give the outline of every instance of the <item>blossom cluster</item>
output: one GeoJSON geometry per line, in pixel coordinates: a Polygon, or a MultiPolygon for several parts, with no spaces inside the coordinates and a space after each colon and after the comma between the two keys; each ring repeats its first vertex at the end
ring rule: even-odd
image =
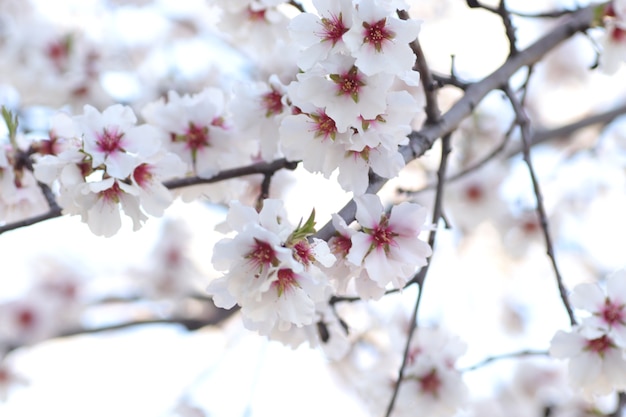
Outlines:
{"type": "Polygon", "coordinates": [[[237,233],[234,237],[223,239],[215,245],[212,261],[217,270],[227,271],[223,276],[211,282],[208,289],[218,307],[231,308],[238,304],[249,327],[255,328],[263,334],[270,334],[275,328],[286,332],[293,326],[313,325],[316,319],[316,304],[328,300],[331,288],[327,278],[319,268],[332,265],[335,260],[325,241],[314,239],[310,242],[307,238],[314,233],[314,214],[304,223],[295,228],[289,224],[282,202],[278,200],[266,199],[261,210],[257,213],[254,209],[237,202],[232,203],[227,218],[227,225],[237,233]]]}
{"type": "Polygon", "coordinates": [[[350,0],[334,1],[319,0],[313,2],[319,14],[305,13],[296,16],[290,23],[291,34],[302,50],[297,62],[301,70],[295,81],[289,84],[287,94],[294,112],[283,119],[280,128],[282,151],[289,159],[302,160],[306,170],[323,173],[328,178],[334,170],[339,169],[338,181],[343,188],[358,195],[366,193],[369,169],[382,177],[390,178],[398,174],[405,163],[397,147],[408,142],[407,136],[411,131],[411,121],[419,111],[418,103],[405,89],[418,84],[419,75],[413,68],[415,56],[409,45],[418,35],[420,22],[396,18],[396,9],[406,9],[404,2],[361,1],[357,3],[350,0]]]}
{"type": "Polygon", "coordinates": [[[626,387],[626,270],[620,270],[607,277],[604,290],[600,285],[593,283],[581,283],[573,289],[569,299],[574,307],[586,313],[579,325],[574,326],[570,332],[558,331],[552,339],[550,352],[553,357],[569,359],[569,376],[571,384],[588,396],[608,394],[616,390],[623,391],[626,387]]]}
{"type": "Polygon", "coordinates": [[[419,239],[420,227],[425,221],[425,209],[419,205],[406,202],[394,207],[390,215],[386,214],[378,196],[367,194],[356,199],[357,205],[356,228],[351,230],[339,216],[333,217],[338,233],[327,242],[314,237],[314,214],[295,228],[289,224],[283,204],[280,200],[266,199],[258,214],[253,208],[237,202],[232,202],[227,218],[228,229],[237,233],[232,237],[227,237],[216,244],[212,260],[215,268],[226,273],[212,282],[207,289],[218,307],[229,308],[239,305],[247,328],[283,340],[292,345],[297,345],[307,340],[313,345],[318,345],[319,337],[299,335],[299,328],[307,327],[318,333],[316,325],[338,329],[337,322],[328,311],[328,301],[332,293],[345,293],[354,278],[356,294],[364,298],[380,298],[389,288],[402,289],[418,267],[426,264],[426,258],[431,255],[430,246],[419,239]]]}
{"type": "Polygon", "coordinates": [[[147,218],[147,214],[161,216],[173,197],[162,182],[169,178],[184,175],[186,167],[177,156],[163,149],[160,133],[155,127],[146,124],[136,125],[137,119],[131,107],[119,105],[110,106],[102,113],[87,104],[83,114],[74,117],[61,113],[54,118],[51,128],[53,135],[63,141],[62,150],[56,155],[45,155],[38,160],[34,167],[35,178],[51,186],[58,186],[59,203],[66,213],[80,216],[96,235],[113,236],[121,227],[120,208],[132,219],[136,231],[147,218]]]}

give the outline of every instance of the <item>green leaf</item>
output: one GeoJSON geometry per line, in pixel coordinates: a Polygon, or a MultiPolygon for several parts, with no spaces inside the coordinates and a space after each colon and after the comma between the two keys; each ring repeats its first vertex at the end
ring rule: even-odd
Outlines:
{"type": "Polygon", "coordinates": [[[298,225],[294,231],[293,231],[288,240],[289,243],[294,244],[303,239],[305,239],[316,232],[315,227],[315,209],[313,209],[307,221],[303,225],[301,219],[298,225]]]}
{"type": "Polygon", "coordinates": [[[13,146],[17,149],[16,136],[19,122],[17,115],[14,115],[12,111],[8,110],[5,106],[2,106],[1,110],[3,118],[6,124],[9,131],[9,138],[13,146]]]}

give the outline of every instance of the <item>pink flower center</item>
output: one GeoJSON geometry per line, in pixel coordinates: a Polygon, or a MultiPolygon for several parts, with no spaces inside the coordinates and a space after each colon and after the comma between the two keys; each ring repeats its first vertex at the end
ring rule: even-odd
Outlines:
{"type": "Polygon", "coordinates": [[[473,203],[476,203],[481,201],[484,197],[484,191],[482,187],[478,184],[472,184],[467,187],[466,187],[464,191],[466,199],[473,203]]]}
{"type": "Polygon", "coordinates": [[[610,34],[612,41],[617,43],[626,42],[626,31],[619,27],[614,27],[610,34]]]}
{"type": "Polygon", "coordinates": [[[266,11],[265,9],[255,10],[254,10],[250,7],[249,6],[247,10],[248,18],[249,20],[254,21],[262,21],[266,20],[266,11]]]}
{"type": "Polygon", "coordinates": [[[323,27],[323,31],[321,35],[323,41],[331,41],[333,46],[335,46],[337,42],[341,40],[343,35],[349,30],[344,24],[342,17],[342,12],[337,16],[331,14],[330,18],[322,18],[321,23],[323,27]]]}
{"type": "Polygon", "coordinates": [[[117,131],[116,126],[110,129],[104,128],[102,134],[97,134],[96,144],[100,152],[102,152],[108,156],[112,153],[119,151],[124,151],[121,145],[121,141],[124,134],[117,131]]]}
{"type": "Polygon", "coordinates": [[[314,124],[315,137],[322,137],[326,140],[329,136],[333,140],[335,139],[337,131],[336,125],[334,120],[327,115],[324,111],[320,111],[322,112],[318,114],[313,113],[308,116],[313,120],[314,124]]]}
{"type": "Polygon", "coordinates": [[[0,367],[0,386],[8,384],[11,378],[9,372],[5,369],[1,369],[0,367]]]}
{"type": "Polygon", "coordinates": [[[388,253],[390,245],[394,243],[394,237],[396,236],[391,229],[387,224],[387,218],[383,216],[380,223],[374,228],[370,232],[372,249],[375,248],[379,249],[381,248],[388,253]]]}
{"type": "Polygon", "coordinates": [[[15,319],[19,327],[26,330],[33,328],[36,322],[36,315],[32,309],[26,307],[19,310],[16,315],[15,319]]]}
{"type": "Polygon", "coordinates": [[[294,254],[294,258],[301,263],[305,265],[309,265],[315,259],[309,243],[305,240],[301,240],[293,246],[294,254]]]}
{"type": "MultiPolygon", "coordinates": [[[[254,244],[252,250],[247,254],[246,258],[250,260],[255,270],[261,272],[277,261],[275,251],[269,243],[254,238],[254,244]]],[[[259,277],[258,273],[255,277],[259,277]]]]}
{"type": "Polygon", "coordinates": [[[608,336],[604,335],[598,338],[589,340],[588,339],[586,344],[585,349],[586,350],[602,355],[610,349],[611,349],[615,346],[613,342],[608,336]]]}
{"type": "Polygon", "coordinates": [[[270,92],[265,94],[262,98],[263,107],[264,107],[266,111],[265,116],[269,117],[273,115],[280,114],[283,110],[282,95],[278,92],[275,89],[270,92]]]}
{"type": "Polygon", "coordinates": [[[430,372],[423,376],[418,378],[419,384],[420,384],[420,388],[422,392],[431,394],[433,396],[437,397],[442,384],[442,380],[438,377],[436,369],[432,369],[430,372]]]}
{"type": "Polygon", "coordinates": [[[197,126],[191,122],[185,134],[185,140],[188,148],[195,152],[199,149],[209,146],[209,140],[208,129],[206,126],[204,127],[197,126]]]}
{"type": "Polygon", "coordinates": [[[295,287],[299,287],[297,280],[296,274],[290,269],[280,269],[277,274],[277,280],[272,283],[272,284],[277,290],[279,298],[285,291],[295,287]]]}
{"type": "Polygon", "coordinates": [[[136,167],[133,172],[133,176],[137,184],[142,188],[143,188],[150,183],[153,177],[152,168],[153,168],[150,164],[143,163],[136,167]]]}
{"type": "Polygon", "coordinates": [[[623,306],[619,304],[612,302],[607,298],[604,306],[600,313],[604,321],[611,326],[624,324],[624,315],[623,306]]]}
{"type": "Polygon", "coordinates": [[[396,34],[392,31],[388,30],[386,27],[386,18],[385,18],[371,24],[364,22],[363,27],[365,28],[364,37],[364,43],[368,43],[374,46],[374,47],[377,52],[381,52],[383,42],[393,39],[396,34]]]}
{"type": "Polygon", "coordinates": [[[124,192],[119,186],[118,182],[116,180],[111,187],[107,189],[100,192],[99,195],[101,199],[102,197],[105,201],[110,202],[118,203],[120,201],[120,197],[124,192]]]}
{"type": "Polygon", "coordinates": [[[342,74],[331,74],[329,78],[337,84],[337,96],[350,96],[354,102],[358,102],[360,89],[366,84],[362,80],[362,76],[360,75],[355,65],[349,71],[342,74]]]}
{"type": "Polygon", "coordinates": [[[348,253],[352,246],[352,242],[350,237],[338,234],[332,238],[329,242],[331,249],[334,254],[338,254],[342,256],[342,257],[346,257],[348,253]]]}

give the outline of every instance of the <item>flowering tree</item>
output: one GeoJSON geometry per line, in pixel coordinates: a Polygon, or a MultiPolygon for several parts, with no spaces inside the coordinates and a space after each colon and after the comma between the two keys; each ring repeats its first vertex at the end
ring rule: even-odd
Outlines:
{"type": "MultiPolygon", "coordinates": [[[[29,380],[11,365],[15,352],[46,340],[158,323],[182,324],[189,332],[238,321],[248,330],[290,347],[320,349],[348,393],[359,395],[372,416],[620,415],[626,402],[626,277],[623,255],[609,256],[607,245],[621,248],[624,170],[626,91],[621,64],[626,58],[626,2],[621,0],[572,6],[555,0],[536,9],[527,2],[364,0],[313,0],[311,4],[273,0],[205,1],[185,8],[164,2],[110,5],[73,24],[61,24],[29,3],[4,1],[2,21],[2,114],[6,128],[0,151],[0,233],[9,236],[62,215],[81,220],[92,234],[109,238],[164,217],[162,232],[146,266],[129,268],[128,274],[142,279],[120,291],[92,291],[76,269],[48,260],[24,295],[0,303],[0,397],[8,398],[29,380]],[[172,206],[226,207],[225,220],[213,230],[172,218],[172,206]],[[132,42],[110,31],[129,14],[155,27],[153,35],[132,42]],[[476,392],[468,381],[501,362],[511,365],[487,397],[476,392]],[[216,65],[189,74],[178,59],[217,52],[216,65]],[[122,320],[103,325],[85,318],[102,314],[102,307],[120,306],[122,320]],[[217,242],[191,248],[193,236],[211,234],[217,242]],[[318,189],[299,183],[317,177],[318,189]],[[104,24],[95,25],[94,14],[105,13],[104,24]],[[317,204],[295,204],[314,196],[317,204]]],[[[175,412],[181,415],[208,415],[204,409],[182,402],[175,412]]]]}

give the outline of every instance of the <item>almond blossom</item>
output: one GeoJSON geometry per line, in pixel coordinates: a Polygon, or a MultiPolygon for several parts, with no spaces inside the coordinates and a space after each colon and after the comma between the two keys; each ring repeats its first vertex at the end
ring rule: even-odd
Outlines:
{"type": "Polygon", "coordinates": [[[598,284],[590,283],[585,283],[577,285],[572,291],[570,298],[573,307],[584,310],[592,314],[582,319],[582,325],[587,333],[593,335],[597,334],[599,335],[606,334],[615,340],[622,348],[626,348],[626,270],[620,270],[606,278],[606,290],[603,290],[598,284]]]}
{"type": "Polygon", "coordinates": [[[586,336],[581,327],[575,326],[570,333],[560,330],[552,338],[550,349],[550,355],[556,358],[569,359],[568,374],[571,385],[581,390],[586,396],[605,395],[618,390],[626,390],[626,360],[624,356],[623,348],[617,345],[614,339],[606,334],[597,334],[593,336],[586,336]]]}
{"type": "Polygon", "coordinates": [[[393,207],[389,215],[386,214],[378,195],[366,194],[355,198],[357,206],[356,219],[363,230],[351,236],[352,245],[347,260],[355,265],[362,265],[367,274],[368,279],[375,282],[380,288],[385,288],[388,284],[392,284],[393,288],[401,288],[406,284],[416,268],[427,264],[427,259],[432,253],[430,246],[418,238],[426,218],[426,209],[417,204],[405,202],[393,207]]]}
{"type": "Polygon", "coordinates": [[[415,61],[415,56],[408,44],[416,39],[420,28],[420,23],[415,20],[401,20],[393,15],[385,8],[381,7],[372,1],[364,1],[359,3],[358,7],[354,16],[354,22],[350,30],[345,34],[344,39],[352,55],[356,58],[355,64],[365,75],[371,75],[383,72],[389,74],[405,74],[411,70],[415,61]]]}
{"type": "Polygon", "coordinates": [[[320,16],[310,13],[302,13],[292,19],[289,25],[290,34],[295,41],[304,48],[297,59],[298,66],[305,71],[311,69],[316,63],[324,60],[332,53],[347,53],[348,51],[343,40],[343,36],[351,28],[354,8],[351,0],[314,0],[313,3],[320,16]]]}
{"type": "Polygon", "coordinates": [[[227,217],[227,223],[237,234],[231,238],[225,238],[216,244],[213,256],[213,262],[216,268],[226,272],[223,276],[212,281],[207,289],[218,307],[231,308],[236,304],[240,306],[247,328],[269,335],[273,330],[287,331],[294,325],[298,327],[312,324],[316,316],[316,303],[328,300],[330,288],[327,277],[320,271],[320,266],[329,267],[335,260],[324,241],[318,240],[309,243],[307,239],[314,231],[314,214],[304,223],[295,228],[289,224],[282,201],[267,198],[258,214],[253,208],[245,206],[238,202],[233,202],[227,217]]]}
{"type": "Polygon", "coordinates": [[[121,209],[132,219],[134,230],[138,230],[147,219],[147,214],[159,216],[172,201],[172,196],[162,184],[164,180],[186,174],[185,166],[176,155],[162,150],[159,130],[149,125],[136,125],[136,117],[129,107],[114,105],[101,112],[90,106],[85,106],[83,115],[72,116],[60,114],[52,120],[51,135],[63,139],[62,151],[57,155],[45,155],[39,158],[34,165],[34,173],[37,180],[58,188],[59,194],[58,202],[65,213],[79,215],[95,234],[109,237],[114,235],[121,227],[121,209]]]}

